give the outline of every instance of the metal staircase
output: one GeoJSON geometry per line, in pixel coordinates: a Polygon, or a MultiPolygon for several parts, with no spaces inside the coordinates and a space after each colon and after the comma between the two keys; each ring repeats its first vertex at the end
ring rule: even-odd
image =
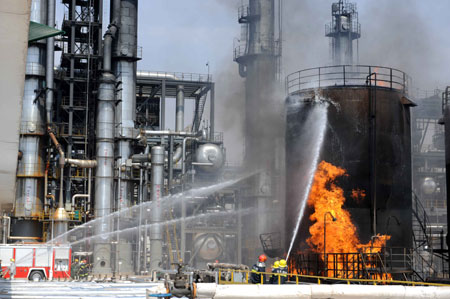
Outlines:
{"type": "Polygon", "coordinates": [[[443,261],[448,260],[447,250],[444,250],[444,246],[442,237],[444,232],[439,231],[438,233],[433,226],[431,226],[425,209],[417,195],[413,192],[412,196],[413,210],[413,238],[414,242],[413,257],[413,265],[414,273],[419,279],[424,280],[436,277],[437,273],[442,273],[444,269],[439,269],[439,267],[447,265],[447,263],[443,261]]]}
{"type": "Polygon", "coordinates": [[[205,95],[201,97],[196,101],[195,114],[193,122],[193,126],[194,132],[199,130],[200,125],[204,110],[206,101],[206,95],[205,95]]]}

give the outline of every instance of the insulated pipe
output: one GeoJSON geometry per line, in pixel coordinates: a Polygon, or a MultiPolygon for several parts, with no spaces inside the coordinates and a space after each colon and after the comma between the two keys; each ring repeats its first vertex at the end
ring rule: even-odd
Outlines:
{"type": "Polygon", "coordinates": [[[143,139],[145,135],[146,136],[170,136],[189,137],[196,137],[201,136],[201,131],[200,133],[192,132],[186,132],[182,131],[178,132],[167,130],[160,131],[146,130],[141,130],[140,134],[137,137],[138,140],[143,139]]]}
{"type": "MultiPolygon", "coordinates": [[[[116,77],[117,91],[116,124],[116,154],[119,158],[117,163],[122,164],[132,156],[132,143],[136,114],[136,71],[137,49],[137,20],[138,16],[137,12],[138,0],[123,0],[121,1],[114,1],[113,14],[119,13],[119,30],[117,36],[113,44],[113,71],[116,77]]],[[[133,183],[130,173],[125,173],[122,178],[117,201],[120,209],[130,208],[133,191],[133,183]]],[[[127,263],[121,268],[126,272],[127,263]]]]}
{"type": "Polygon", "coordinates": [[[97,161],[95,160],[90,160],[72,159],[66,158],[65,161],[65,163],[69,164],[74,165],[80,168],[95,168],[97,165],[97,161]]]}
{"type": "Polygon", "coordinates": [[[246,298],[263,299],[274,298],[278,299],[325,298],[341,299],[364,298],[368,299],[383,298],[413,299],[432,298],[450,298],[450,287],[414,286],[407,286],[381,285],[377,286],[371,285],[351,285],[339,284],[327,285],[323,284],[303,285],[271,285],[267,284],[261,285],[223,285],[212,283],[196,283],[194,289],[196,293],[193,298],[205,298],[235,299],[246,298]]]}
{"type": "Polygon", "coordinates": [[[137,78],[142,79],[162,79],[181,80],[173,74],[168,73],[164,73],[145,71],[140,71],[137,71],[137,78]]]}
{"type": "Polygon", "coordinates": [[[162,215],[163,213],[160,201],[163,190],[165,150],[163,146],[154,146],[151,150],[152,161],[151,174],[151,197],[154,207],[151,212],[151,216],[150,223],[158,225],[152,225],[150,229],[150,271],[156,270],[161,268],[162,260],[162,250],[163,240],[162,227],[158,224],[163,221],[162,215]]]}
{"type": "Polygon", "coordinates": [[[184,112],[185,100],[184,87],[183,85],[179,85],[177,86],[176,95],[176,128],[176,132],[180,132],[183,131],[184,127],[184,112]]]}
{"type": "MultiPolygon", "coordinates": [[[[110,24],[104,36],[104,48],[103,65],[104,69],[100,81],[98,96],[96,135],[96,156],[97,162],[95,192],[95,209],[94,213],[96,218],[102,218],[101,223],[96,228],[95,234],[102,235],[111,232],[111,224],[110,220],[104,217],[112,212],[112,199],[114,195],[114,133],[115,93],[115,77],[111,72],[111,45],[117,31],[117,24],[110,24]]],[[[96,244],[94,248],[94,260],[93,273],[100,274],[104,274],[111,273],[111,245],[109,242],[109,238],[105,237],[96,244]]]]}
{"type": "MultiPolygon", "coordinates": [[[[45,106],[46,110],[46,118],[47,124],[51,124],[52,122],[51,114],[52,110],[54,94],[54,37],[50,37],[47,39],[46,56],[46,81],[47,93],[45,106]]],[[[48,0],[47,5],[47,26],[54,28],[55,26],[55,0],[48,0]]]]}

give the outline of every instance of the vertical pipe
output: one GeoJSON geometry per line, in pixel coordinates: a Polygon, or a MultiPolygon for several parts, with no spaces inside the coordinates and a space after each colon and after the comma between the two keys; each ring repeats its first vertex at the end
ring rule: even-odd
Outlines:
{"type": "MultiPolygon", "coordinates": [[[[54,66],[54,37],[47,38],[46,69],[46,85],[47,89],[46,104],[46,119],[48,124],[52,123],[51,115],[54,96],[54,70],[53,72],[54,66]]],[[[55,0],[48,0],[47,15],[47,25],[52,28],[55,27],[55,0]]]]}
{"type": "Polygon", "coordinates": [[[166,81],[164,78],[162,81],[161,93],[160,106],[160,130],[165,130],[165,111],[166,93],[166,81]]]}
{"type": "Polygon", "coordinates": [[[185,100],[184,87],[183,85],[179,85],[177,86],[176,97],[176,123],[175,128],[176,132],[179,132],[184,130],[184,114],[185,100]]]}
{"type": "Polygon", "coordinates": [[[162,243],[163,241],[162,228],[160,224],[163,220],[160,202],[163,187],[164,155],[164,147],[158,146],[154,146],[151,150],[152,173],[151,196],[153,204],[153,208],[151,212],[151,224],[155,224],[150,229],[150,271],[160,269],[160,265],[162,264],[162,243]]]}
{"type": "MultiPolygon", "coordinates": [[[[95,217],[100,218],[109,214],[112,212],[111,200],[114,195],[114,136],[115,90],[115,78],[111,71],[111,44],[116,34],[117,28],[115,24],[111,24],[105,34],[104,39],[103,72],[100,81],[97,105],[96,144],[96,156],[97,162],[95,192],[95,217]]],[[[100,274],[111,273],[110,261],[111,263],[111,245],[108,237],[102,237],[100,241],[94,245],[94,258],[93,273],[100,274]]],[[[111,222],[107,219],[102,219],[100,224],[96,228],[95,234],[100,236],[111,231],[111,222]]]]}
{"type": "Polygon", "coordinates": [[[215,84],[213,83],[211,83],[210,98],[210,140],[213,141],[214,141],[215,121],[215,84]]]}
{"type": "MultiPolygon", "coordinates": [[[[448,251],[448,256],[450,257],[450,107],[448,101],[449,91],[449,87],[447,87],[445,92],[446,102],[445,100],[444,113],[445,137],[445,154],[446,176],[446,185],[447,191],[446,195],[447,205],[447,233],[446,240],[448,251]]],[[[450,276],[450,258],[448,260],[449,278],[450,276]]]]}
{"type": "Polygon", "coordinates": [[[174,136],[170,135],[172,136],[169,136],[169,142],[168,161],[168,168],[169,174],[168,181],[168,187],[169,193],[170,193],[172,185],[173,175],[173,167],[174,161],[173,157],[174,141],[174,136]]]}
{"type": "Polygon", "coordinates": [[[375,83],[373,87],[371,79],[372,73],[369,77],[369,83],[370,83],[368,91],[369,93],[369,117],[370,135],[369,148],[370,170],[370,188],[371,210],[371,228],[372,236],[376,236],[377,232],[377,203],[376,205],[377,197],[377,181],[376,164],[377,155],[376,148],[376,115],[377,111],[376,92],[377,81],[376,77],[376,73],[372,74],[375,78],[375,83]]]}
{"type": "Polygon", "coordinates": [[[142,245],[141,247],[142,239],[142,227],[141,229],[142,221],[142,213],[143,193],[143,164],[141,164],[139,182],[139,209],[138,230],[138,245],[137,256],[136,271],[138,275],[140,274],[141,270],[141,259],[142,245]]]}

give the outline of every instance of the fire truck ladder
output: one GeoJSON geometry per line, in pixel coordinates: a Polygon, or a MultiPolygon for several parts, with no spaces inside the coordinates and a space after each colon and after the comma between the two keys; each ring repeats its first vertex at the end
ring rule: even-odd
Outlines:
{"type": "MultiPolygon", "coordinates": [[[[180,263],[180,253],[178,241],[177,234],[176,224],[174,222],[172,225],[168,224],[166,224],[166,236],[168,251],[169,259],[171,267],[174,267],[176,263],[180,263]],[[173,244],[175,245],[175,252],[173,249],[172,243],[173,244]]],[[[168,209],[170,210],[166,213],[166,218],[170,220],[173,220],[173,216],[172,209],[168,209]]]]}

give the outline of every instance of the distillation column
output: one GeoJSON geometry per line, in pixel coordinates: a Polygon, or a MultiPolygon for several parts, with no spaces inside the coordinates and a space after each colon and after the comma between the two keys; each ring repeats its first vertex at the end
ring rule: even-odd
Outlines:
{"type": "MultiPolygon", "coordinates": [[[[111,24],[104,36],[103,72],[100,80],[97,111],[96,138],[96,152],[97,162],[95,192],[95,217],[98,218],[106,216],[112,212],[112,200],[114,197],[114,129],[115,125],[114,121],[115,105],[115,78],[111,71],[112,41],[116,34],[117,28],[115,24],[111,24]]],[[[110,219],[103,219],[100,224],[96,228],[95,235],[103,236],[100,241],[94,245],[94,256],[93,273],[98,274],[107,274],[111,273],[111,245],[109,233],[112,231],[112,223],[110,219]]]]}
{"type": "MultiPolygon", "coordinates": [[[[245,160],[247,167],[261,172],[253,178],[251,194],[247,194],[254,200],[254,205],[257,209],[258,216],[254,222],[247,225],[252,239],[254,251],[259,249],[259,234],[271,232],[271,225],[268,220],[272,219],[276,216],[266,214],[270,207],[270,201],[273,197],[274,179],[275,144],[281,130],[276,125],[281,114],[276,114],[277,105],[281,107],[277,102],[277,82],[276,78],[278,62],[280,55],[279,43],[275,39],[275,0],[250,0],[248,7],[242,7],[239,12],[239,22],[243,27],[243,35],[247,37],[245,43],[235,50],[235,61],[239,63],[239,72],[241,76],[246,78],[245,123],[245,160]]],[[[249,251],[249,255],[257,254],[249,251]]]]}
{"type": "Polygon", "coordinates": [[[331,23],[327,24],[325,35],[331,38],[331,45],[333,64],[336,65],[351,65],[354,63],[353,58],[353,40],[356,40],[360,38],[360,25],[358,21],[358,16],[356,4],[347,2],[341,0],[332,4],[332,19],[331,23]]]}
{"type": "MultiPolygon", "coordinates": [[[[118,103],[116,113],[116,137],[118,141],[116,144],[116,153],[119,158],[117,161],[117,167],[121,167],[132,155],[132,147],[133,131],[136,117],[135,113],[136,107],[136,72],[137,50],[137,16],[138,0],[122,0],[113,2],[116,6],[120,1],[120,11],[117,7],[113,7],[114,14],[120,14],[118,18],[120,20],[119,27],[118,36],[114,43],[113,54],[113,66],[117,84],[117,99],[118,103]]],[[[131,168],[124,171],[120,171],[120,185],[118,186],[117,205],[118,211],[130,207],[133,194],[133,184],[131,180],[131,168]]],[[[115,261],[120,263],[121,273],[133,273],[131,257],[131,243],[126,242],[131,240],[122,239],[120,244],[117,243],[119,255],[115,261]]],[[[121,224],[126,225],[127,219],[132,215],[122,215],[120,221],[121,224]]]]}
{"type": "MultiPolygon", "coordinates": [[[[46,56],[45,51],[46,45],[41,41],[29,43],[27,56],[23,103],[20,130],[20,137],[19,150],[23,157],[18,161],[16,195],[14,210],[15,217],[12,221],[12,226],[11,237],[20,240],[24,240],[28,241],[40,239],[42,232],[42,226],[38,219],[43,211],[44,183],[44,165],[43,136],[45,132],[44,108],[39,100],[40,92],[44,89],[45,69],[45,64],[46,56]],[[18,217],[23,218],[19,222],[18,217]],[[16,225],[17,222],[21,223],[16,225]]],[[[47,7],[45,0],[33,0],[31,6],[31,11],[30,20],[39,23],[46,24],[47,7]]]]}

